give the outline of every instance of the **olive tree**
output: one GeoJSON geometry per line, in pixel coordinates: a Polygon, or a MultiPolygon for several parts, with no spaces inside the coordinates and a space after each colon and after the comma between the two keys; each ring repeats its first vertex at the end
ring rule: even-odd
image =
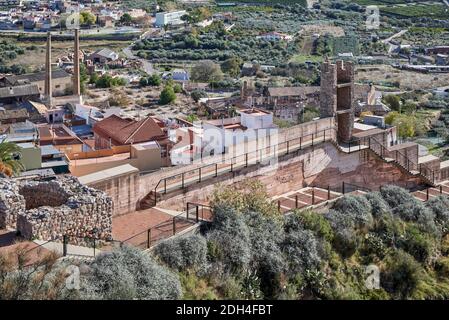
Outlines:
{"type": "Polygon", "coordinates": [[[82,279],[82,283],[81,287],[83,298],[90,299],[139,299],[158,300],[179,299],[182,293],[181,286],[178,276],[173,273],[166,268],[157,264],[151,256],[142,252],[135,248],[126,246],[107,253],[103,253],[98,256],[90,266],[88,271],[82,279]]]}
{"type": "Polygon", "coordinates": [[[203,236],[194,234],[196,235],[183,236],[178,238],[168,240],[161,243],[155,248],[155,254],[165,263],[170,267],[174,269],[181,270],[192,268],[198,270],[205,267],[207,263],[207,241],[203,236]]]}

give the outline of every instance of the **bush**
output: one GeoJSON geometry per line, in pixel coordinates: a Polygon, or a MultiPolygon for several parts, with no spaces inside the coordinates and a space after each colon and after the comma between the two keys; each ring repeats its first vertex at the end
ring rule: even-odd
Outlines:
{"type": "Polygon", "coordinates": [[[142,88],[143,87],[147,86],[148,85],[148,81],[147,78],[143,77],[139,80],[139,83],[142,88]]]}
{"type": "Polygon", "coordinates": [[[194,101],[197,102],[202,98],[206,98],[207,97],[207,93],[203,90],[196,89],[191,92],[191,96],[194,101]]]}
{"type": "Polygon", "coordinates": [[[395,186],[389,186],[391,185],[382,187],[380,192],[383,198],[388,204],[393,209],[401,205],[412,202],[417,202],[418,200],[414,198],[414,196],[408,191],[402,188],[395,186]]]}
{"type": "Polygon", "coordinates": [[[235,210],[222,207],[215,207],[213,220],[211,225],[212,231],[207,234],[207,239],[209,243],[209,253],[213,262],[221,262],[225,270],[235,271],[245,269],[247,268],[251,259],[251,249],[250,232],[244,221],[242,216],[238,214],[235,210]]]}
{"type": "Polygon", "coordinates": [[[417,261],[409,254],[401,250],[399,250],[386,260],[386,269],[381,272],[381,284],[383,288],[397,299],[406,299],[411,297],[417,288],[420,281],[423,276],[423,270],[417,261]]]}
{"type": "Polygon", "coordinates": [[[250,212],[245,214],[244,215],[244,220],[249,229],[250,235],[252,257],[251,265],[256,269],[262,268],[264,271],[273,274],[277,274],[283,271],[284,267],[284,259],[279,249],[279,245],[282,241],[284,237],[284,234],[282,226],[279,220],[269,216],[267,216],[257,212],[250,212]]]}
{"type": "Polygon", "coordinates": [[[371,192],[366,194],[363,196],[367,199],[371,206],[371,213],[374,218],[377,218],[381,216],[391,214],[391,209],[386,201],[384,200],[379,192],[371,192]]]}
{"type": "Polygon", "coordinates": [[[160,86],[160,85],[162,82],[162,80],[160,76],[156,74],[152,74],[154,75],[149,76],[147,80],[148,85],[151,86],[160,86]]]}
{"type": "Polygon", "coordinates": [[[409,222],[414,222],[418,223],[423,231],[429,232],[435,235],[439,234],[434,221],[434,215],[432,211],[425,207],[423,203],[415,199],[413,201],[404,203],[396,207],[393,211],[394,214],[398,216],[403,220],[409,222]]]}
{"type": "Polygon", "coordinates": [[[164,267],[157,265],[151,257],[135,248],[128,247],[124,247],[108,253],[103,253],[96,258],[90,267],[90,271],[86,279],[84,279],[85,285],[82,285],[84,298],[103,299],[147,299],[152,300],[179,299],[181,296],[181,285],[177,276],[164,267]]]}
{"type": "Polygon", "coordinates": [[[439,196],[431,199],[425,204],[434,214],[435,222],[442,230],[443,234],[447,234],[449,231],[449,198],[445,196],[439,196]]]}
{"type": "Polygon", "coordinates": [[[373,219],[371,212],[371,206],[369,201],[363,196],[359,196],[349,195],[342,198],[338,199],[333,208],[333,209],[341,212],[348,215],[353,220],[354,224],[357,228],[361,228],[368,227],[372,225],[373,219]]]}
{"type": "Polygon", "coordinates": [[[328,220],[334,232],[333,243],[334,248],[344,257],[348,257],[352,256],[355,252],[358,246],[358,241],[355,230],[356,224],[353,216],[338,210],[330,210],[325,216],[326,220],[328,220]]]}
{"type": "Polygon", "coordinates": [[[323,215],[310,211],[301,211],[289,216],[286,223],[286,228],[294,228],[298,231],[298,228],[293,226],[301,226],[305,229],[313,231],[316,236],[320,238],[323,238],[328,241],[332,241],[333,237],[333,231],[329,221],[325,219],[323,215]]]}
{"type": "Polygon", "coordinates": [[[177,93],[181,93],[182,91],[182,86],[178,83],[174,85],[173,88],[174,92],[177,93]]]}
{"type": "Polygon", "coordinates": [[[408,225],[406,229],[405,236],[399,239],[399,246],[405,251],[413,256],[416,260],[425,264],[431,264],[439,251],[435,244],[435,240],[428,235],[420,231],[419,228],[413,225],[408,225]]]}
{"type": "Polygon", "coordinates": [[[191,235],[161,242],[155,249],[155,254],[165,263],[170,267],[174,269],[183,270],[192,268],[196,270],[199,270],[206,267],[207,261],[207,241],[202,235],[191,235]]]}
{"type": "Polygon", "coordinates": [[[318,270],[321,260],[318,253],[318,243],[313,233],[309,230],[300,230],[294,231],[292,230],[286,237],[282,245],[282,249],[289,263],[289,272],[292,274],[305,272],[307,270],[318,270]]]}
{"type": "Polygon", "coordinates": [[[160,98],[159,103],[162,105],[166,105],[171,103],[175,101],[176,99],[176,94],[172,86],[166,86],[162,91],[160,95],[160,98]]]}

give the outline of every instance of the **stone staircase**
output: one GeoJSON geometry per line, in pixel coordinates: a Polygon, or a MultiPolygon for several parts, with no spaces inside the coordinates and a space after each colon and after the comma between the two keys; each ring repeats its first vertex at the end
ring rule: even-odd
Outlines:
{"type": "Polygon", "coordinates": [[[382,144],[376,140],[370,136],[366,142],[362,144],[362,141],[359,141],[358,144],[349,147],[340,145],[336,140],[331,140],[332,144],[340,151],[346,153],[361,152],[359,151],[367,150],[385,162],[393,164],[401,170],[413,176],[418,176],[427,184],[433,187],[436,187],[435,178],[433,171],[429,169],[423,164],[416,163],[411,160],[406,156],[401,153],[398,154],[405,160],[401,161],[387,156],[385,156],[389,154],[389,150],[382,144]]]}

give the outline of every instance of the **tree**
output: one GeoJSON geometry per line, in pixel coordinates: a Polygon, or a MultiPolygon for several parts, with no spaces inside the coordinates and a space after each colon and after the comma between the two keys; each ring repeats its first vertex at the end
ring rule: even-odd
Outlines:
{"type": "Polygon", "coordinates": [[[207,97],[207,93],[204,90],[196,89],[191,92],[191,96],[194,101],[197,102],[202,98],[206,98],[207,97]]]}
{"type": "Polygon", "coordinates": [[[176,94],[172,86],[167,85],[162,91],[160,95],[159,103],[162,105],[170,104],[176,100],[176,94]]]}
{"type": "Polygon", "coordinates": [[[222,71],[228,74],[233,77],[237,77],[240,74],[241,70],[241,65],[243,64],[243,60],[241,58],[237,57],[232,57],[222,62],[221,67],[222,71]]]}
{"type": "Polygon", "coordinates": [[[88,26],[95,24],[96,20],[96,16],[90,12],[84,11],[80,13],[80,24],[83,25],[90,25],[88,26]]]}
{"type": "Polygon", "coordinates": [[[187,116],[186,120],[191,123],[196,122],[194,121],[198,121],[198,116],[195,114],[191,114],[187,116]]]}
{"type": "Polygon", "coordinates": [[[151,86],[160,86],[160,85],[162,82],[160,75],[154,74],[149,77],[148,78],[148,85],[151,86]]]}
{"type": "Polygon", "coordinates": [[[21,153],[21,148],[16,144],[12,142],[8,142],[4,138],[0,143],[0,174],[3,174],[7,176],[17,175],[20,171],[24,170],[24,166],[20,159],[21,153]]]}
{"type": "Polygon", "coordinates": [[[191,71],[191,76],[192,80],[202,82],[211,82],[218,81],[223,79],[223,75],[219,65],[210,60],[206,60],[199,63],[194,66],[191,71]]]}
{"type": "Polygon", "coordinates": [[[389,94],[384,97],[384,102],[389,106],[391,110],[396,111],[400,111],[400,99],[397,95],[389,94]]]}
{"type": "Polygon", "coordinates": [[[143,87],[147,86],[148,85],[148,81],[147,78],[143,77],[139,80],[139,83],[142,88],[143,87]]]}
{"type": "Polygon", "coordinates": [[[120,18],[119,22],[122,24],[126,25],[130,25],[128,24],[132,23],[132,18],[130,14],[128,13],[124,13],[120,18]]]}

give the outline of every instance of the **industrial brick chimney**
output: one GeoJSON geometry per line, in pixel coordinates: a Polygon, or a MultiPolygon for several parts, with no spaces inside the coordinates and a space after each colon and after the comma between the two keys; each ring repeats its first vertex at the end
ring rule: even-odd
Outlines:
{"type": "Polygon", "coordinates": [[[51,33],[49,32],[48,31],[47,36],[46,54],[45,67],[45,74],[44,93],[45,99],[47,104],[50,106],[52,105],[52,78],[51,57],[51,33]]]}
{"type": "Polygon", "coordinates": [[[79,49],[80,51],[79,44],[79,29],[75,29],[74,50],[74,66],[73,87],[73,95],[77,96],[81,96],[80,79],[80,60],[79,49]]]}

